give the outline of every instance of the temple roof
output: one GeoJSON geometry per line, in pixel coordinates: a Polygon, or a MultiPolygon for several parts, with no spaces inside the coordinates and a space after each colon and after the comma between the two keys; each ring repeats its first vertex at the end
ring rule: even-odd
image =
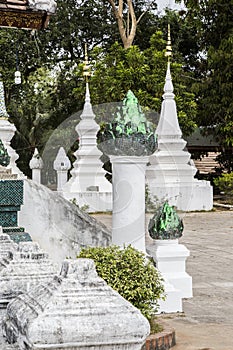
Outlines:
{"type": "Polygon", "coordinates": [[[42,29],[47,27],[49,21],[50,15],[55,14],[56,10],[56,2],[53,0],[0,0],[0,27],[7,27],[29,29],[42,29]]]}

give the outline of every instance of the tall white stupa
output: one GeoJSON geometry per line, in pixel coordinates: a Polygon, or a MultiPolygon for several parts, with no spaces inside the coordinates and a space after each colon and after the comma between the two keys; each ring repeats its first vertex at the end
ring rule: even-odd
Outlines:
{"type": "Polygon", "coordinates": [[[79,136],[79,148],[74,154],[77,159],[74,163],[71,172],[71,177],[67,183],[63,186],[63,196],[67,199],[75,199],[75,201],[80,207],[88,205],[89,211],[107,211],[112,209],[112,184],[106,179],[103,164],[100,159],[102,153],[97,146],[97,134],[100,128],[96,122],[91,103],[88,78],[90,74],[89,65],[86,49],[85,58],[84,75],[86,78],[86,90],[84,108],[81,116],[81,120],[75,129],[79,136]]]}
{"type": "Polygon", "coordinates": [[[182,133],[179,124],[177,114],[176,103],[174,97],[172,80],[170,70],[170,57],[172,53],[170,33],[170,26],[168,32],[168,39],[166,56],[168,56],[167,72],[165,81],[163,99],[160,117],[156,132],[158,140],[158,148],[150,158],[149,162],[150,164],[147,168],[146,175],[148,187],[151,198],[160,202],[168,199],[170,204],[175,206],[180,210],[186,211],[201,210],[211,210],[213,206],[213,191],[212,187],[208,181],[201,181],[194,178],[197,170],[191,160],[191,154],[185,148],[186,142],[182,137],[182,133]]]}

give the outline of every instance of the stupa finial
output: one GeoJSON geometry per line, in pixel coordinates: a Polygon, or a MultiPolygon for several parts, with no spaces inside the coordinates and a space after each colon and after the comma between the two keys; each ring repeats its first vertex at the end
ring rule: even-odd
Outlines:
{"type": "Polygon", "coordinates": [[[171,37],[170,28],[170,24],[168,24],[168,36],[166,48],[165,57],[167,57],[168,58],[167,67],[166,79],[164,88],[164,92],[167,93],[172,93],[173,91],[173,87],[171,75],[170,70],[170,61],[172,54],[171,37]]]}
{"type": "Polygon", "coordinates": [[[87,83],[88,81],[88,77],[91,75],[89,61],[88,59],[87,44],[85,44],[85,57],[83,71],[83,76],[85,77],[86,81],[87,83]]]}
{"type": "Polygon", "coordinates": [[[170,59],[172,55],[171,37],[170,28],[170,24],[168,24],[168,36],[166,48],[165,56],[168,57],[168,62],[170,62],[170,59]]]}

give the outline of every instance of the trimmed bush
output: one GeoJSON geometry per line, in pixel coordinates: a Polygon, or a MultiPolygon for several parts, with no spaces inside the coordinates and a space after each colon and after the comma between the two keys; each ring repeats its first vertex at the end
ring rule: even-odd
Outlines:
{"type": "Polygon", "coordinates": [[[159,273],[151,261],[146,258],[144,254],[135,249],[131,245],[123,249],[116,246],[112,246],[108,247],[92,247],[84,249],[80,252],[78,258],[89,258],[94,260],[98,275],[103,278],[106,282],[122,296],[140,310],[144,316],[150,319],[158,308],[158,300],[162,298],[164,299],[164,293],[163,280],[159,273]]]}
{"type": "Polygon", "coordinates": [[[232,172],[228,174],[223,174],[222,176],[215,179],[214,180],[214,185],[218,187],[220,191],[222,191],[227,195],[233,195],[233,172],[232,172]]]}

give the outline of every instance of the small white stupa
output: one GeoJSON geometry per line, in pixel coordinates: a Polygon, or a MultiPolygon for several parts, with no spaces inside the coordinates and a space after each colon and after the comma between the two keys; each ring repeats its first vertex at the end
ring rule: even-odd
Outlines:
{"type": "Polygon", "coordinates": [[[172,80],[170,70],[171,43],[170,34],[170,27],[168,33],[168,42],[166,55],[168,56],[168,63],[160,119],[156,131],[158,142],[158,147],[154,154],[150,157],[150,164],[147,168],[146,174],[149,191],[151,197],[158,201],[168,200],[170,205],[175,205],[177,209],[185,211],[202,210],[211,210],[213,206],[213,191],[212,187],[208,181],[200,181],[194,178],[197,170],[190,159],[191,155],[185,148],[186,142],[182,137],[182,133],[179,124],[177,115],[176,104],[174,97],[172,80]]]}
{"type": "Polygon", "coordinates": [[[67,199],[75,199],[77,204],[80,206],[88,206],[89,211],[109,211],[112,207],[112,184],[106,179],[103,164],[100,159],[102,153],[97,146],[97,134],[100,128],[96,122],[91,103],[89,88],[88,77],[90,75],[88,59],[86,49],[85,58],[84,75],[86,78],[86,91],[84,108],[81,116],[81,120],[75,128],[79,136],[79,149],[74,154],[77,159],[74,163],[71,172],[71,178],[65,185],[63,188],[63,196],[67,199]]]}
{"type": "Polygon", "coordinates": [[[6,167],[11,170],[12,174],[15,174],[21,178],[25,177],[16,164],[16,161],[19,157],[17,153],[15,151],[11,146],[11,140],[15,134],[16,128],[13,124],[8,121],[9,116],[6,109],[4,92],[4,88],[3,83],[0,75],[0,139],[2,142],[7,151],[7,152],[10,157],[10,164],[6,167]]]}
{"type": "Polygon", "coordinates": [[[33,180],[38,183],[41,183],[41,171],[43,168],[43,161],[39,153],[37,148],[35,148],[34,153],[29,163],[29,166],[32,171],[32,180],[33,180]]]}

